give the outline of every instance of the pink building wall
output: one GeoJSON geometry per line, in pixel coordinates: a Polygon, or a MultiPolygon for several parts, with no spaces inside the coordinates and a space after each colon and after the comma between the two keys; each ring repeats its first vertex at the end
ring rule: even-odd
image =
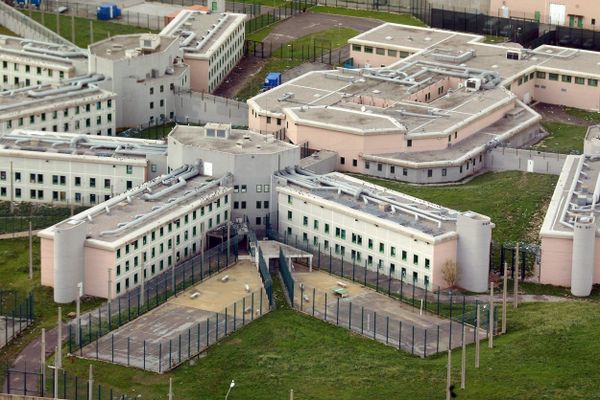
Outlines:
{"type": "MultiPolygon", "coordinates": [[[[397,51],[397,57],[388,56],[387,49],[385,49],[385,55],[379,55],[375,53],[376,46],[373,46],[373,53],[369,54],[364,52],[364,46],[360,46],[363,48],[363,51],[356,51],[352,50],[352,44],[350,47],[350,55],[353,59],[354,67],[364,67],[367,63],[372,67],[382,67],[380,65],[389,66],[399,61],[400,59],[406,57],[400,57],[400,51],[397,51]]],[[[409,55],[414,54],[414,51],[405,51],[409,55]]]]}
{"type": "Polygon", "coordinates": [[[458,238],[450,240],[434,245],[433,249],[432,282],[432,288],[437,290],[437,287],[446,288],[447,285],[443,278],[442,272],[442,268],[445,262],[449,260],[456,262],[457,258],[457,246],[458,238]]]}
{"type": "Polygon", "coordinates": [[[588,86],[587,81],[582,85],[574,83],[575,77],[573,75],[571,84],[560,81],[551,81],[547,79],[542,79],[536,80],[536,85],[541,86],[535,89],[534,98],[539,101],[551,104],[565,105],[572,107],[596,111],[600,110],[600,87],[588,86]],[[546,88],[541,88],[542,84],[546,88]]]}
{"type": "Polygon", "coordinates": [[[116,273],[115,268],[116,262],[116,257],[115,252],[86,246],[85,251],[84,287],[84,292],[88,295],[104,298],[108,298],[108,268],[112,269],[111,279],[112,283],[112,297],[115,297],[115,283],[116,273]]]}
{"type": "MultiPolygon", "coordinates": [[[[540,273],[540,283],[569,287],[571,286],[572,247],[573,243],[572,238],[541,237],[541,251],[542,255],[540,273]]],[[[600,237],[596,237],[595,250],[595,270],[593,283],[596,284],[600,283],[600,237]]]]}
{"type": "Polygon", "coordinates": [[[40,252],[41,274],[41,282],[42,286],[54,287],[53,261],[54,263],[54,241],[50,239],[42,238],[40,240],[40,252]]]}
{"type": "Polygon", "coordinates": [[[191,90],[199,92],[208,92],[208,87],[209,83],[208,78],[208,60],[196,59],[184,56],[184,61],[190,68],[190,82],[191,90]]]}
{"type": "MultiPolygon", "coordinates": [[[[518,17],[523,17],[531,19],[535,19],[537,10],[540,15],[540,22],[546,23],[550,23],[550,15],[549,17],[550,4],[560,4],[566,6],[565,21],[561,24],[569,26],[569,15],[583,16],[583,27],[587,29],[591,29],[595,26],[592,23],[592,19],[596,19],[596,27],[600,22],[600,8],[595,0],[521,0],[490,0],[490,15],[502,16],[501,9],[503,5],[507,6],[511,16],[518,17]]],[[[578,26],[576,21],[575,26],[578,26]]]]}

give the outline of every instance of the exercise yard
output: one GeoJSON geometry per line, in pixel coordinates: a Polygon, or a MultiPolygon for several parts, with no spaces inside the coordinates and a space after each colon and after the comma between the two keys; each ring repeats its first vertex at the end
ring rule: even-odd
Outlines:
{"type": "MultiPolygon", "coordinates": [[[[462,316],[453,321],[441,318],[382,294],[364,286],[321,271],[309,272],[306,268],[296,265],[293,275],[295,281],[294,296],[294,307],[308,314],[376,340],[410,353],[424,357],[453,348],[462,346],[463,340],[462,316]]],[[[464,339],[466,343],[474,343],[476,328],[465,324],[464,339]]],[[[480,329],[479,334],[480,339],[487,338],[487,331],[480,329]]],[[[482,317],[488,318],[487,312],[482,312],[482,317]]]]}
{"type": "Polygon", "coordinates": [[[84,358],[95,359],[161,373],[172,369],[191,357],[201,352],[224,337],[269,311],[269,304],[259,275],[255,265],[248,260],[240,260],[235,265],[171,298],[167,302],[91,343],[83,348],[79,355],[84,358]]]}

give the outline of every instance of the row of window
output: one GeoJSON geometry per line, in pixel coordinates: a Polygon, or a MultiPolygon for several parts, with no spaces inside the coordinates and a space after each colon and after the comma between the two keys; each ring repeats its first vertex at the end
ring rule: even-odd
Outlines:
{"type": "MultiPolygon", "coordinates": [[[[364,46],[353,44],[352,47],[352,51],[357,52],[363,52],[367,54],[372,54],[374,53],[378,55],[386,55],[386,49],[382,48],[376,48],[369,46],[364,46]]],[[[387,49],[387,56],[392,57],[406,58],[411,54],[406,51],[400,51],[389,49],[387,49]]]]}
{"type": "MultiPolygon", "coordinates": [[[[153,230],[149,233],[144,235],[139,239],[134,240],[124,245],[123,247],[116,250],[116,256],[118,260],[124,252],[125,255],[129,254],[131,249],[136,250],[138,249],[141,241],[141,245],[145,246],[149,241],[153,242],[156,240],[157,236],[161,238],[167,233],[172,233],[174,229],[178,229],[190,223],[190,221],[197,221],[198,215],[201,216],[219,210],[222,204],[224,205],[228,204],[229,199],[229,195],[225,195],[222,199],[220,198],[211,203],[196,210],[194,210],[189,214],[184,215],[182,218],[178,218],[160,227],[153,230]]],[[[216,225],[221,224],[221,216],[217,214],[216,219],[216,225]]],[[[213,221],[211,217],[208,222],[209,228],[210,230],[213,226],[213,221]]],[[[227,221],[228,213],[225,209],[223,221],[227,221]]]]}
{"type": "MultiPolygon", "coordinates": [[[[44,174],[30,173],[29,176],[29,183],[34,184],[44,184],[44,174]]],[[[66,181],[67,179],[65,175],[52,175],[52,185],[66,185],[66,181]]],[[[22,180],[22,173],[17,171],[14,174],[14,181],[19,184],[22,180]]],[[[74,186],[78,187],[82,185],[82,178],[78,176],[74,176],[74,186]]],[[[97,179],[98,178],[90,177],[88,181],[90,188],[95,188],[97,179]]],[[[111,179],[105,177],[104,182],[104,188],[111,189],[111,179]]],[[[0,171],[0,181],[4,181],[7,180],[7,171],[0,171]]],[[[127,174],[133,174],[133,166],[127,164],[125,167],[127,174]]],[[[131,181],[127,181],[128,190],[131,186],[131,181]]]]}
{"type": "MultiPolygon", "coordinates": [[[[385,274],[385,264],[384,260],[380,259],[376,261],[372,254],[367,254],[365,259],[360,251],[355,249],[351,249],[350,254],[350,260],[354,262],[362,265],[363,261],[367,268],[376,266],[378,270],[385,274]]],[[[419,283],[419,272],[407,266],[402,266],[398,272],[395,263],[390,263],[388,267],[387,274],[394,277],[408,279],[408,271],[412,272],[412,283],[415,284],[419,283]]],[[[346,246],[338,243],[331,244],[326,238],[323,242],[323,251],[330,252],[338,257],[342,258],[348,255],[346,250],[346,246]]],[[[318,236],[313,236],[312,246],[315,248],[320,248],[320,241],[318,236]]],[[[427,288],[430,283],[430,278],[428,274],[423,274],[423,283],[427,288]]],[[[301,235],[305,245],[309,246],[309,234],[305,232],[301,235]]],[[[419,256],[413,253],[413,265],[418,268],[419,266],[419,256]]],[[[431,265],[429,259],[426,257],[424,265],[426,270],[430,270],[431,265]]],[[[291,227],[287,227],[286,231],[286,235],[292,237],[294,232],[291,227]]],[[[402,251],[402,261],[407,262],[408,254],[406,251],[402,251]]]]}
{"type": "MultiPolygon", "coordinates": [[[[564,83],[570,83],[574,82],[575,84],[582,85],[586,85],[586,78],[569,75],[560,75],[556,73],[548,73],[539,71],[526,74],[518,78],[517,82],[519,86],[535,78],[540,79],[547,79],[551,81],[560,81],[564,83]]],[[[587,79],[587,85],[593,87],[598,87],[599,79],[587,79]]]]}
{"type": "MultiPolygon", "coordinates": [[[[366,238],[366,245],[369,250],[376,250],[381,254],[396,258],[400,255],[403,262],[409,262],[408,251],[404,250],[398,252],[396,246],[389,246],[389,253],[386,253],[386,245],[382,242],[378,242],[376,249],[374,240],[370,238],[366,238]]],[[[335,238],[343,240],[347,240],[347,233],[346,229],[339,227],[335,227],[335,238]]],[[[363,238],[361,234],[357,233],[351,233],[351,243],[352,243],[358,246],[363,246],[363,238]]],[[[312,229],[316,231],[320,231],[320,221],[313,218],[312,229]]],[[[413,265],[418,266],[420,261],[419,259],[419,255],[413,253],[412,260],[413,265]]],[[[309,216],[302,216],[302,224],[305,228],[309,226],[309,216]]],[[[323,232],[326,234],[330,234],[330,225],[327,223],[323,223],[323,232]]],[[[428,270],[430,267],[430,258],[424,258],[424,267],[428,270]]],[[[287,217],[288,221],[293,221],[293,211],[289,210],[287,212],[287,217]]],[[[318,246],[318,236],[313,236],[313,245],[318,246]]],[[[308,241],[308,233],[304,232],[303,235],[303,241],[308,241]]],[[[345,255],[343,247],[341,253],[335,252],[338,254],[345,255]]],[[[356,260],[356,261],[360,261],[360,251],[356,260]]],[[[290,195],[288,197],[288,202],[293,201],[290,195]]],[[[288,227],[288,234],[291,234],[291,227],[288,227]]],[[[327,242],[325,250],[329,247],[327,242]]],[[[371,264],[372,260],[368,263],[371,264]]]]}
{"type": "MultiPolygon", "coordinates": [[[[255,208],[258,209],[268,209],[269,207],[269,201],[256,201],[255,208]]],[[[234,209],[246,209],[246,205],[247,205],[246,201],[234,201],[233,206],[234,209]]]]}
{"type": "MultiPolygon", "coordinates": [[[[39,66],[33,68],[27,64],[15,63],[7,61],[2,61],[2,66],[3,70],[11,70],[17,72],[21,72],[34,74],[38,76],[46,75],[50,78],[54,77],[54,70],[49,68],[43,68],[39,66]]],[[[61,79],[65,78],[64,71],[55,71],[58,72],[58,77],[61,79]]]]}
{"type": "MultiPolygon", "coordinates": [[[[45,194],[47,191],[38,189],[29,189],[29,199],[24,198],[26,191],[21,188],[15,188],[14,193],[14,199],[33,200],[46,200],[45,194]]],[[[57,202],[67,202],[66,191],[48,191],[51,192],[51,200],[57,202]]],[[[110,199],[110,195],[106,194],[102,195],[91,193],[88,200],[88,204],[96,204],[102,197],[106,201],[110,199]]],[[[77,203],[83,203],[84,199],[84,194],[75,191],[73,201],[77,203]]],[[[8,188],[0,185],[0,197],[6,198],[8,195],[8,188]]]]}
{"type": "MultiPolygon", "coordinates": [[[[269,193],[270,191],[270,184],[257,184],[256,187],[256,193],[269,193]]],[[[233,192],[236,193],[244,193],[248,192],[247,185],[234,185],[234,189],[233,192]]]]}

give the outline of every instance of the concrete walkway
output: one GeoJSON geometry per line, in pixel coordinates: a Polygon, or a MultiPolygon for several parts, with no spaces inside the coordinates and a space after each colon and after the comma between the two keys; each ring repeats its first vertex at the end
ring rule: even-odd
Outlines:
{"type": "MultiPolygon", "coordinates": [[[[14,232],[10,233],[0,234],[0,240],[6,239],[10,239],[28,237],[29,233],[29,231],[23,231],[19,232],[14,232]]],[[[34,235],[35,237],[40,230],[33,230],[32,233],[33,237],[34,235]]]]}

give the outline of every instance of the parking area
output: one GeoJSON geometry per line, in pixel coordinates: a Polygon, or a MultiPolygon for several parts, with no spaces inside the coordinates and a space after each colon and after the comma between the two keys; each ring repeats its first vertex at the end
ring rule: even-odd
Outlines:
{"type": "Polygon", "coordinates": [[[82,349],[79,356],[86,358],[95,359],[157,372],[166,372],[215,343],[223,337],[254,320],[269,310],[268,301],[255,265],[250,260],[241,260],[233,266],[171,298],[167,302],[91,343],[82,349]]]}

